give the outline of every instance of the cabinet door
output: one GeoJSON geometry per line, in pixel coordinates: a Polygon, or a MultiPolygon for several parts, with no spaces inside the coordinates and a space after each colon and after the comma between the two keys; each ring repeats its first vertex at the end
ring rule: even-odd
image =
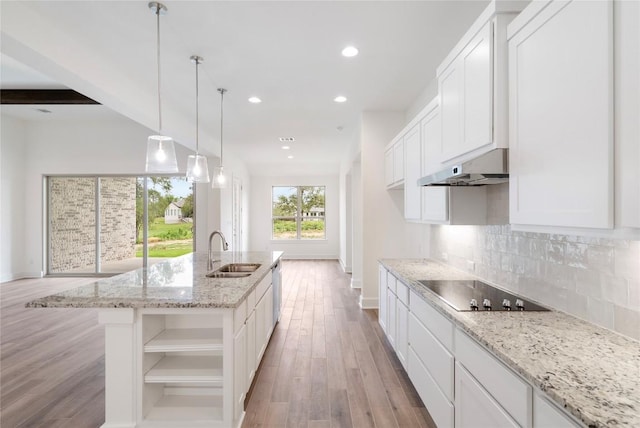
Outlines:
{"type": "Polygon", "coordinates": [[[385,185],[389,186],[393,185],[394,181],[394,165],[393,152],[393,148],[391,148],[385,152],[385,185]]]}
{"type": "Polygon", "coordinates": [[[466,47],[461,54],[463,76],[461,80],[463,97],[462,106],[462,133],[460,147],[456,150],[456,154],[463,154],[493,142],[492,132],[493,128],[493,89],[492,22],[488,22],[466,47]]]}
{"type": "Polygon", "coordinates": [[[449,220],[449,188],[437,186],[435,187],[424,187],[422,190],[422,210],[421,217],[423,221],[437,223],[447,223],[449,220]]]}
{"type": "Polygon", "coordinates": [[[416,124],[406,135],[404,139],[404,176],[405,180],[404,189],[404,215],[406,220],[421,220],[421,187],[416,183],[421,176],[421,149],[420,124],[416,124]]]}
{"type": "Polygon", "coordinates": [[[467,428],[489,427],[493,428],[510,427],[520,427],[495,401],[473,377],[460,363],[456,362],[455,367],[455,377],[456,381],[455,392],[455,428],[467,428]]]}
{"type": "Polygon", "coordinates": [[[265,304],[266,308],[264,313],[265,337],[265,342],[269,343],[268,342],[271,336],[275,323],[273,309],[273,288],[271,285],[265,294],[266,303],[265,304]]]}
{"type": "Polygon", "coordinates": [[[402,138],[394,145],[393,149],[394,155],[393,154],[394,162],[394,183],[401,183],[404,179],[404,143],[402,138]]]}
{"type": "Polygon", "coordinates": [[[395,349],[396,337],[396,299],[396,295],[389,291],[388,292],[387,300],[388,304],[387,309],[388,313],[387,324],[387,337],[390,343],[395,349]]]}
{"type": "Polygon", "coordinates": [[[408,341],[408,320],[409,312],[407,307],[398,298],[396,301],[397,305],[396,309],[397,315],[397,323],[396,327],[397,331],[396,336],[396,353],[405,370],[407,369],[408,341]]]}
{"type": "Polygon", "coordinates": [[[441,130],[442,145],[444,149],[442,161],[454,157],[456,151],[460,145],[461,137],[461,84],[460,82],[462,73],[460,61],[456,60],[448,67],[438,79],[440,100],[441,130]]]}
{"type": "Polygon", "coordinates": [[[441,117],[439,105],[436,105],[432,111],[421,121],[422,163],[421,177],[422,176],[438,172],[443,168],[441,162],[443,159],[444,151],[442,141],[441,117]]]}
{"type": "Polygon", "coordinates": [[[387,270],[381,265],[379,265],[379,315],[379,323],[385,333],[387,329],[387,270]]]}
{"type": "Polygon", "coordinates": [[[247,350],[247,333],[246,325],[243,325],[234,338],[234,359],[233,363],[234,367],[234,389],[233,393],[234,401],[234,414],[236,417],[244,411],[244,404],[245,394],[247,390],[246,385],[247,350]]]}
{"type": "Polygon", "coordinates": [[[254,378],[257,366],[256,363],[256,319],[255,310],[252,311],[247,319],[246,325],[247,345],[247,356],[246,367],[245,390],[248,391],[254,378]]]}
{"type": "Polygon", "coordinates": [[[266,339],[267,327],[265,323],[266,301],[264,294],[256,305],[255,313],[256,321],[256,342],[256,367],[258,367],[262,358],[264,352],[266,348],[266,339]]]}
{"type": "Polygon", "coordinates": [[[597,228],[611,228],[613,224],[612,41],[612,1],[574,1],[570,2],[552,2],[509,39],[509,65],[510,223],[518,224],[597,228]]]}

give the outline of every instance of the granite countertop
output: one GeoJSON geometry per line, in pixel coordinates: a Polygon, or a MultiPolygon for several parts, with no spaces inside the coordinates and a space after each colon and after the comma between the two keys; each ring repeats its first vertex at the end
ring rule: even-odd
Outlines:
{"type": "Polygon", "coordinates": [[[226,263],[258,263],[262,265],[249,276],[240,278],[209,278],[205,276],[209,271],[207,267],[207,254],[194,253],[166,260],[153,265],[146,269],[140,268],[136,270],[94,282],[90,284],[27,302],[26,307],[85,308],[236,308],[265,276],[281,257],[283,253],[279,251],[271,252],[213,252],[214,260],[222,260],[214,264],[213,271],[226,263]]]}
{"type": "Polygon", "coordinates": [[[441,300],[431,291],[416,281],[427,279],[479,279],[471,275],[433,260],[401,259],[382,259],[381,263],[393,274],[459,327],[491,351],[507,365],[545,393],[550,398],[589,427],[640,427],[640,342],[558,311],[540,312],[457,312],[441,300]]]}

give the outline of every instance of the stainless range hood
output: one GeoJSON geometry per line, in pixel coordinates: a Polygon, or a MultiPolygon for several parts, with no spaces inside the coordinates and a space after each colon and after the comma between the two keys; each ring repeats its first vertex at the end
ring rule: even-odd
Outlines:
{"type": "Polygon", "coordinates": [[[426,176],[418,180],[418,186],[479,186],[493,184],[498,184],[508,182],[508,149],[495,149],[473,159],[447,168],[434,174],[426,176]]]}

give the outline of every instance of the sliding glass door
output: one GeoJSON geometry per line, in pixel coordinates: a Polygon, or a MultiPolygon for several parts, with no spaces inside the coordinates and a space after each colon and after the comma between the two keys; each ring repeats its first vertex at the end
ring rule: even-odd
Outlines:
{"type": "Polygon", "coordinates": [[[191,185],[182,177],[97,176],[90,177],[52,176],[47,178],[48,275],[107,275],[125,272],[169,258],[193,252],[193,217],[194,206],[191,185]]]}

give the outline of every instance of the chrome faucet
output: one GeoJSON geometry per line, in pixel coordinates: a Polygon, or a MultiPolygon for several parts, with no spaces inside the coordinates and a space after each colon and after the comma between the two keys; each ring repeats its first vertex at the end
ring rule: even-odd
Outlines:
{"type": "Polygon", "coordinates": [[[223,251],[227,251],[228,249],[228,244],[226,240],[226,239],[221,231],[216,230],[211,233],[209,237],[208,248],[208,269],[212,269],[213,265],[213,263],[220,261],[221,260],[212,260],[212,242],[213,238],[215,235],[219,235],[221,239],[222,243],[222,247],[223,251]]]}

